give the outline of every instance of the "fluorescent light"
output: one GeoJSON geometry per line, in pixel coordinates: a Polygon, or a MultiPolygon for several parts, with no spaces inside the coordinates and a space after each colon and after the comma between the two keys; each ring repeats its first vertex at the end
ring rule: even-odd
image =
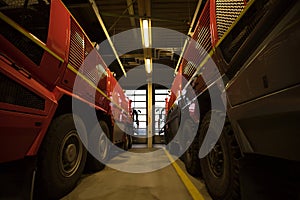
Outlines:
{"type": "Polygon", "coordinates": [[[145,48],[149,48],[150,44],[149,31],[149,26],[148,21],[149,20],[145,19],[143,20],[142,21],[143,30],[144,44],[145,48]]]}
{"type": "Polygon", "coordinates": [[[150,58],[146,58],[148,59],[145,59],[145,69],[147,73],[151,73],[152,71],[151,63],[151,59],[150,58]]]}

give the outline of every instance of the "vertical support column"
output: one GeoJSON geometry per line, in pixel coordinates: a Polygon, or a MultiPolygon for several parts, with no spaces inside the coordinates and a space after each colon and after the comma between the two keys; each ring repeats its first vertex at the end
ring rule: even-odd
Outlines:
{"type": "Polygon", "coordinates": [[[147,108],[148,106],[148,114],[147,118],[148,116],[147,133],[147,138],[148,136],[147,144],[148,148],[152,148],[152,134],[153,136],[152,132],[154,131],[152,129],[153,125],[152,127],[153,122],[152,115],[153,115],[152,110],[152,98],[153,94],[152,87],[152,82],[150,79],[148,82],[147,93],[148,93],[147,97],[148,96],[147,102],[148,104],[147,108]]]}

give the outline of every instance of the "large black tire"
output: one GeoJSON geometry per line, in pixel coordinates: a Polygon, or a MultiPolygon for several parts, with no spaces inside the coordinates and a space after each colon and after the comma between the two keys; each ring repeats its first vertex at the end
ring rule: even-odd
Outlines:
{"type": "Polygon", "coordinates": [[[82,120],[78,117],[71,114],[65,114],[55,118],[52,122],[43,141],[39,152],[38,163],[36,187],[36,199],[58,199],[70,192],[74,188],[82,173],[85,165],[86,157],[87,153],[86,149],[81,141],[85,143],[87,142],[86,136],[86,129],[82,120]],[[76,120],[76,129],[75,127],[73,119],[76,120]],[[80,133],[80,138],[78,134],[78,133],[80,133]]]}
{"type": "MultiPolygon", "coordinates": [[[[175,142],[173,141],[172,141],[176,135],[180,125],[181,110],[179,106],[177,105],[176,104],[172,110],[168,112],[166,119],[167,123],[168,122],[165,127],[165,142],[167,145],[172,142],[175,142]],[[169,119],[172,119],[170,122],[169,119]]],[[[172,145],[171,143],[170,147],[172,145]]]]}
{"type": "Polygon", "coordinates": [[[133,144],[133,138],[132,137],[134,134],[133,126],[129,126],[126,132],[127,134],[128,132],[127,136],[128,140],[128,149],[131,149],[133,144]]]}
{"type": "Polygon", "coordinates": [[[88,155],[86,165],[86,169],[87,171],[91,171],[93,172],[102,170],[105,166],[104,162],[108,161],[110,157],[109,156],[110,147],[109,142],[109,137],[110,133],[109,128],[106,122],[101,120],[100,119],[99,124],[100,125],[95,125],[95,126],[92,130],[88,138],[89,138],[89,151],[91,151],[88,155]],[[98,161],[101,160],[102,162],[98,161]]]}
{"type": "Polygon", "coordinates": [[[178,142],[173,142],[173,141],[169,143],[167,147],[167,149],[169,152],[171,154],[177,157],[177,158],[180,157],[180,144],[179,146],[178,142]]]}
{"type": "MultiPolygon", "coordinates": [[[[190,144],[189,148],[187,149],[182,157],[182,159],[185,164],[186,169],[191,175],[195,176],[199,176],[201,173],[200,166],[200,162],[198,157],[199,147],[199,142],[197,136],[197,134],[195,138],[192,142],[191,140],[185,139],[185,141],[181,141],[189,145],[190,144]]],[[[192,131],[195,132],[197,131],[195,123],[190,119],[186,119],[183,125],[183,134],[188,134],[190,135],[192,131]]]]}
{"type": "MultiPolygon", "coordinates": [[[[240,158],[240,150],[231,127],[230,122],[226,119],[221,135],[218,141],[214,147],[206,157],[200,159],[200,164],[204,181],[208,190],[208,191],[214,200],[236,200],[240,199],[239,169],[238,159],[240,158]]],[[[208,129],[211,118],[211,112],[209,112],[204,117],[201,125],[199,138],[199,142],[201,145],[203,141],[208,129]]],[[[213,121],[214,125],[212,128],[219,125],[220,121],[221,114],[216,111],[211,111],[216,112],[218,117],[213,121]]],[[[212,133],[216,130],[212,130],[211,134],[212,133]]]]}
{"type": "Polygon", "coordinates": [[[166,146],[167,145],[168,145],[170,141],[171,141],[169,137],[171,136],[169,136],[170,132],[168,125],[166,125],[164,136],[166,146]]]}
{"type": "Polygon", "coordinates": [[[128,136],[125,132],[124,135],[124,140],[122,144],[122,147],[126,152],[129,148],[129,134],[128,136]]]}
{"type": "Polygon", "coordinates": [[[133,140],[132,135],[128,135],[128,149],[131,149],[133,144],[133,140]]]}

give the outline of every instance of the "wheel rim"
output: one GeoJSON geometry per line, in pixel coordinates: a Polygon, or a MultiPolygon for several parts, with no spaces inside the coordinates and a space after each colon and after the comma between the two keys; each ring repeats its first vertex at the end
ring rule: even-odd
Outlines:
{"type": "Polygon", "coordinates": [[[222,148],[219,142],[217,142],[213,149],[211,151],[208,155],[208,159],[210,171],[217,177],[221,177],[223,175],[224,169],[224,156],[222,148]]]}
{"type": "Polygon", "coordinates": [[[103,132],[100,136],[99,141],[99,155],[101,160],[105,160],[107,156],[108,151],[107,148],[108,143],[107,142],[107,138],[105,134],[103,132]]]}
{"type": "Polygon", "coordinates": [[[186,161],[188,162],[185,162],[189,165],[191,163],[192,157],[192,149],[189,147],[186,152],[186,161]]]}
{"type": "Polygon", "coordinates": [[[129,140],[128,136],[125,136],[125,149],[127,149],[129,145],[129,140]]]}
{"type": "Polygon", "coordinates": [[[60,149],[60,168],[61,174],[65,177],[70,177],[76,173],[81,163],[82,158],[83,154],[83,147],[79,137],[76,131],[72,130],[73,131],[68,132],[64,138],[60,149]]]}

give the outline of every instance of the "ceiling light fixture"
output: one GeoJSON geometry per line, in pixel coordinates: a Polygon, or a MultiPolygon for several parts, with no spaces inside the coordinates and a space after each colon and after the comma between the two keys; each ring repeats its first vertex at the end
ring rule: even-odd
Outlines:
{"type": "Polygon", "coordinates": [[[126,71],[120,59],[117,51],[112,41],[106,28],[99,11],[95,0],[89,0],[89,1],[92,6],[92,8],[101,26],[103,31],[106,36],[109,43],[118,62],[123,73],[125,77],[127,76],[126,71]]]}
{"type": "Polygon", "coordinates": [[[150,58],[146,58],[145,61],[145,69],[148,74],[150,74],[152,71],[152,66],[151,59],[150,58]]]}
{"type": "Polygon", "coordinates": [[[150,19],[141,19],[141,29],[142,37],[143,47],[146,48],[150,48],[151,44],[151,23],[150,19]]]}
{"type": "Polygon", "coordinates": [[[144,19],[142,22],[143,28],[144,44],[145,48],[149,48],[150,44],[149,31],[149,27],[148,20],[144,19]]]}

